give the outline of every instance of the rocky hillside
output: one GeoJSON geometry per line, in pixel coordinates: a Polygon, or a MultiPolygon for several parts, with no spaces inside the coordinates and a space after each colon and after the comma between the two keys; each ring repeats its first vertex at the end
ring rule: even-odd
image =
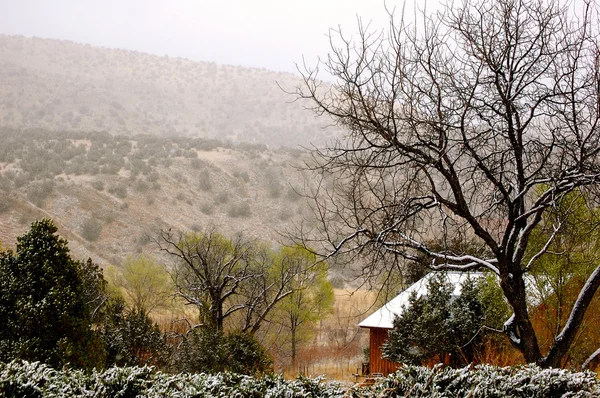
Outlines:
{"type": "Polygon", "coordinates": [[[326,122],[318,120],[298,102],[279,87],[291,90],[300,83],[299,76],[257,69],[156,56],[132,51],[102,48],[65,41],[0,35],[0,126],[67,131],[104,131],[118,135],[146,134],[158,136],[188,136],[264,144],[270,147],[305,145],[322,142],[328,137],[321,127],[326,122]]]}
{"type": "Polygon", "coordinates": [[[126,256],[140,252],[156,252],[157,246],[151,241],[160,229],[171,228],[184,231],[199,230],[211,225],[230,236],[240,232],[247,236],[273,243],[279,241],[280,233],[307,214],[307,205],[295,190],[302,189],[305,175],[294,167],[307,155],[298,150],[268,149],[263,145],[223,143],[219,141],[185,137],[165,138],[146,135],[130,136],[114,136],[107,133],[72,132],[54,132],[42,130],[17,131],[7,128],[0,128],[0,210],[0,239],[7,245],[13,245],[15,237],[26,231],[32,219],[50,216],[60,226],[60,233],[68,239],[76,258],[84,259],[91,255],[100,264],[119,264],[126,256]]]}

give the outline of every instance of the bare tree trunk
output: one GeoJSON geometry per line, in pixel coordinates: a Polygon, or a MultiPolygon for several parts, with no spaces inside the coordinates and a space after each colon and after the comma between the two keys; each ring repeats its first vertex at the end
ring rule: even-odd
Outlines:
{"type": "Polygon", "coordinates": [[[538,363],[542,357],[537,337],[530,320],[527,308],[527,302],[524,282],[522,278],[515,278],[511,273],[501,276],[501,286],[507,299],[513,310],[513,317],[505,323],[505,331],[512,345],[523,353],[527,363],[538,363]]]}

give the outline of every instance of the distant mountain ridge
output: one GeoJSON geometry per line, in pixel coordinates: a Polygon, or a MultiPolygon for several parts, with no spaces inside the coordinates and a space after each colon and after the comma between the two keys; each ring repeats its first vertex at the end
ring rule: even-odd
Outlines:
{"type": "Polygon", "coordinates": [[[134,51],[105,48],[59,40],[0,35],[0,126],[15,128],[39,128],[49,130],[84,131],[102,131],[122,135],[145,134],[160,136],[188,136],[264,144],[271,147],[321,144],[327,140],[330,133],[322,130],[326,122],[317,118],[278,86],[291,90],[301,82],[301,78],[293,74],[235,66],[228,66],[179,58],[162,57],[134,51]]]}

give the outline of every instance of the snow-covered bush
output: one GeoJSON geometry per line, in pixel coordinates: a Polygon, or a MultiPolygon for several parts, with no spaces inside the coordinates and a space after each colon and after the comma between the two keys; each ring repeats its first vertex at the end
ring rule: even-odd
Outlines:
{"type": "Polygon", "coordinates": [[[592,372],[572,372],[562,369],[542,369],[534,365],[514,367],[498,367],[487,365],[470,366],[458,369],[437,365],[434,369],[418,366],[404,366],[395,373],[369,389],[353,389],[348,393],[353,397],[389,397],[396,396],[411,397],[456,398],[464,397],[475,398],[481,397],[492,398],[519,397],[535,398],[564,397],[600,397],[600,385],[597,380],[597,375],[592,372]]]}
{"type": "Polygon", "coordinates": [[[335,383],[327,383],[321,378],[300,378],[290,381],[279,375],[266,375],[260,378],[226,372],[211,375],[206,373],[192,374],[185,373],[171,374],[154,371],[152,367],[115,367],[99,372],[86,373],[82,371],[57,371],[39,362],[13,361],[7,364],[0,363],[0,397],[53,397],[126,398],[142,397],[161,398],[211,397],[277,398],[281,397],[292,398],[342,398],[345,392],[335,383]]]}
{"type": "Polygon", "coordinates": [[[279,375],[266,375],[260,378],[226,372],[211,374],[202,373],[196,374],[185,373],[171,374],[156,371],[151,367],[138,367],[112,368],[99,372],[86,373],[80,370],[73,371],[68,369],[58,371],[38,362],[13,361],[7,364],[0,363],[0,397],[47,397],[130,398],[139,397],[162,398],[212,397],[235,398],[339,398],[412,397],[451,398],[470,397],[502,398],[509,397],[544,398],[564,397],[579,398],[600,396],[600,384],[592,372],[575,373],[560,369],[541,369],[533,365],[501,368],[486,365],[456,369],[438,366],[432,369],[416,366],[406,366],[371,387],[355,388],[345,391],[339,384],[326,382],[321,378],[300,378],[288,381],[279,375]]]}

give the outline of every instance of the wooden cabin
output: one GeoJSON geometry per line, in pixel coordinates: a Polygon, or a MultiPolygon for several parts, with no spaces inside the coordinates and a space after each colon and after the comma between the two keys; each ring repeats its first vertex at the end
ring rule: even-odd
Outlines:
{"type": "MultiPolygon", "coordinates": [[[[408,305],[410,296],[414,291],[418,296],[427,295],[427,287],[429,280],[435,273],[431,272],[409,287],[357,325],[360,327],[369,329],[369,341],[370,355],[368,368],[371,375],[378,374],[385,376],[396,371],[400,364],[387,360],[382,357],[381,347],[388,338],[388,331],[392,329],[395,316],[401,314],[404,306],[408,305]]],[[[453,296],[460,295],[462,284],[469,275],[472,278],[482,276],[478,273],[450,272],[443,272],[447,277],[449,282],[454,286],[453,296]]]]}

